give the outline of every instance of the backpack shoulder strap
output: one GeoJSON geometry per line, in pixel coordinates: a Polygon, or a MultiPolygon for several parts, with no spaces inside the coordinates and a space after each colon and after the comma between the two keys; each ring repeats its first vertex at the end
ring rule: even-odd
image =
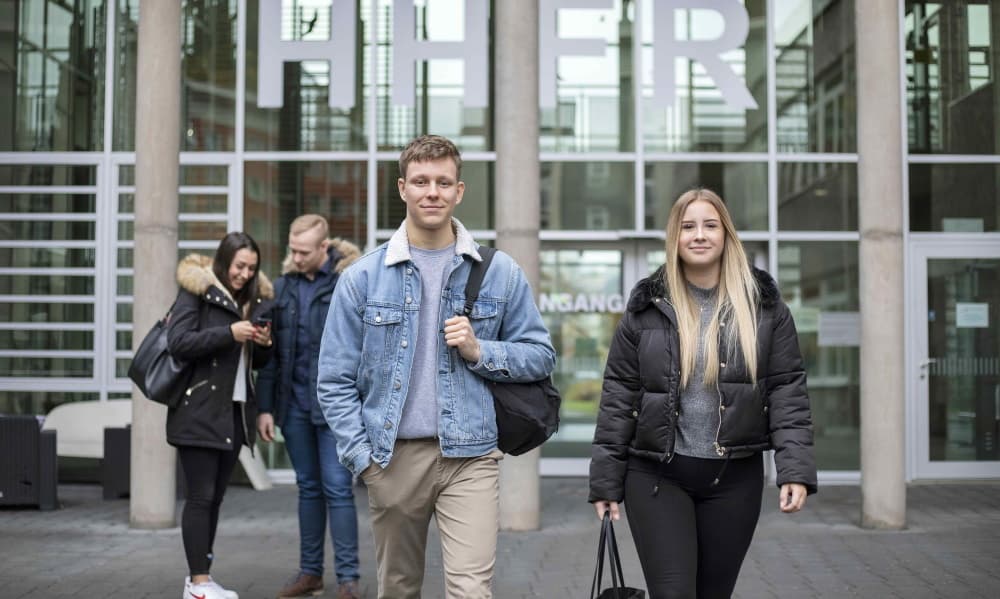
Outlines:
{"type": "Polygon", "coordinates": [[[478,250],[483,259],[481,262],[473,262],[465,289],[465,301],[463,314],[468,317],[472,312],[474,303],[478,297],[481,285],[489,266],[496,251],[494,247],[480,246],[478,250]]]}

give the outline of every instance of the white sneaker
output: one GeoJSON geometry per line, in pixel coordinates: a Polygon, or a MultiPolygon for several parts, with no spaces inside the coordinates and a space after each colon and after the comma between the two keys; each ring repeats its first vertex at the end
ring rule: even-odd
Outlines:
{"type": "Polygon", "coordinates": [[[209,585],[214,585],[219,591],[225,599],[239,599],[238,593],[232,590],[226,589],[219,584],[210,577],[209,585]]]}
{"type": "Polygon", "coordinates": [[[228,591],[213,581],[197,584],[192,584],[189,577],[186,577],[184,592],[182,599],[238,599],[238,594],[232,591],[228,591]]]}

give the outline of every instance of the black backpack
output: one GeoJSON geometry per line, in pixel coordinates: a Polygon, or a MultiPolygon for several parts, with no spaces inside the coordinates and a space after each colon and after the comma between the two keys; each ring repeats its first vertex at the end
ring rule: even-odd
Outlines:
{"type": "MultiPolygon", "coordinates": [[[[501,451],[513,455],[521,455],[539,446],[558,430],[561,398],[550,377],[529,383],[487,381],[493,397],[498,431],[498,446],[501,451]]],[[[478,297],[482,281],[496,251],[493,247],[479,246],[479,253],[484,259],[480,262],[473,262],[465,290],[465,302],[463,314],[468,317],[472,312],[474,303],[478,297]]]]}

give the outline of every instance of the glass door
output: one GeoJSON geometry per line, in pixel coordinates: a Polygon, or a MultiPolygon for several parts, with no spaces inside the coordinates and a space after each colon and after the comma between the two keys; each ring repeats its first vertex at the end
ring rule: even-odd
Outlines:
{"type": "Polygon", "coordinates": [[[910,405],[916,416],[916,478],[972,478],[1000,476],[1000,329],[997,320],[1000,315],[1000,242],[976,243],[915,242],[913,246],[911,290],[914,306],[912,317],[913,347],[910,370],[915,391],[910,405]]]}

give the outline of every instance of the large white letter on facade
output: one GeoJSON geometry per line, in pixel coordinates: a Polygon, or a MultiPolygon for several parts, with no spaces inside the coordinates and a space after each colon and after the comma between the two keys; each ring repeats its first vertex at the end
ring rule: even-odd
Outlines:
{"type": "Polygon", "coordinates": [[[356,16],[356,0],[332,0],[330,10],[331,31],[329,41],[281,40],[282,25],[281,0],[261,0],[259,4],[258,65],[257,105],[262,108],[280,108],[283,103],[283,63],[307,60],[323,60],[331,63],[328,93],[328,104],[331,109],[349,109],[354,107],[356,42],[355,38],[356,16]]]}
{"type": "Polygon", "coordinates": [[[557,92],[556,85],[558,58],[565,55],[584,56],[605,56],[607,41],[603,39],[559,38],[558,33],[558,11],[562,9],[613,9],[613,0],[539,0],[539,103],[541,108],[553,108],[557,106],[557,92]]]}
{"type": "Polygon", "coordinates": [[[436,42],[416,39],[414,0],[395,0],[393,18],[393,67],[392,102],[397,105],[412,106],[414,102],[415,78],[414,62],[433,59],[464,59],[464,87],[463,106],[468,107],[488,107],[488,29],[487,0],[465,0],[465,19],[464,42],[436,42]]]}
{"type": "Polygon", "coordinates": [[[721,58],[722,53],[743,47],[749,32],[749,17],[744,6],[734,0],[669,0],[654,2],[654,103],[661,107],[668,108],[673,106],[675,98],[675,58],[686,57],[701,63],[718,88],[726,103],[733,108],[754,109],[759,107],[744,83],[721,58]],[[723,17],[724,29],[719,38],[708,40],[677,40],[674,17],[676,11],[681,9],[704,9],[716,11],[723,17]]]}

